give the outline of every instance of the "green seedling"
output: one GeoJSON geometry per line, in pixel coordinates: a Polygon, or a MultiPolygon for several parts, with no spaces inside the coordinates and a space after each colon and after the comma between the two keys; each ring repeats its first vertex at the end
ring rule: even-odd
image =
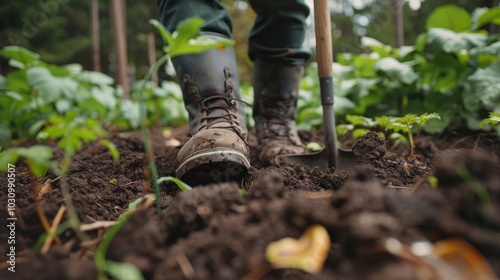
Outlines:
{"type": "Polygon", "coordinates": [[[410,143],[410,157],[415,157],[415,144],[419,137],[422,129],[429,120],[434,119],[440,119],[439,115],[435,113],[427,114],[429,113],[425,113],[419,116],[412,114],[408,114],[402,117],[396,117],[384,116],[376,117],[375,120],[363,116],[347,115],[346,119],[350,124],[337,126],[337,132],[341,131],[340,135],[350,130],[352,131],[354,139],[357,139],[369,132],[373,130],[377,131],[381,130],[385,132],[381,135],[387,138],[396,139],[406,142],[403,135],[402,135],[397,132],[405,132],[410,143]],[[413,129],[414,125],[417,125],[417,130],[415,138],[413,136],[413,129]]]}
{"type": "Polygon", "coordinates": [[[430,119],[440,119],[439,115],[435,113],[427,114],[429,113],[425,113],[419,116],[412,114],[408,114],[404,116],[399,118],[395,118],[393,122],[389,125],[389,129],[393,130],[397,132],[400,131],[404,131],[408,136],[410,144],[410,153],[409,157],[411,158],[416,157],[415,151],[416,139],[417,141],[422,128],[430,119]],[[417,125],[417,133],[415,138],[413,137],[413,133],[412,129],[415,124],[417,125]]]}
{"type": "Polygon", "coordinates": [[[192,190],[192,187],[191,187],[179,179],[178,178],[167,176],[169,177],[162,177],[158,179],[157,184],[159,184],[166,181],[170,181],[174,183],[178,186],[180,190],[184,191],[188,191],[192,190]]]}

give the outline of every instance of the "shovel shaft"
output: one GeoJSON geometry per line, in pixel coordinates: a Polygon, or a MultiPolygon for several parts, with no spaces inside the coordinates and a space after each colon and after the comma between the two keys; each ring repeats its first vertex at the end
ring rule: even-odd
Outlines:
{"type": "Polygon", "coordinates": [[[315,31],[316,41],[316,54],[318,66],[318,72],[320,83],[321,100],[323,108],[323,124],[325,136],[325,149],[327,154],[328,166],[338,168],[338,158],[336,144],[335,119],[334,108],[333,109],[334,99],[332,73],[333,56],[332,49],[331,22],[329,4],[329,0],[314,0],[315,31]]]}
{"type": "Polygon", "coordinates": [[[333,60],[332,47],[331,22],[329,4],[329,0],[314,0],[314,14],[315,26],[316,48],[316,55],[318,62],[318,73],[320,78],[325,77],[332,77],[332,64],[333,60]]]}

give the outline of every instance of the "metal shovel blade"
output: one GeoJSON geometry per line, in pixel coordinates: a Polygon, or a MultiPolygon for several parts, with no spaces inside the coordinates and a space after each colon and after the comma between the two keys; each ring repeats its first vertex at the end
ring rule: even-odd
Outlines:
{"type": "Polygon", "coordinates": [[[303,165],[310,167],[317,167],[324,169],[333,167],[338,170],[354,167],[358,163],[350,149],[337,149],[336,141],[335,122],[334,108],[333,107],[334,101],[332,71],[333,57],[332,48],[331,25],[330,17],[329,0],[314,0],[314,7],[315,30],[316,40],[316,53],[320,86],[321,100],[323,112],[323,124],[325,139],[325,149],[319,152],[315,153],[296,155],[283,155],[277,157],[277,162],[288,162],[303,165]]]}
{"type": "Polygon", "coordinates": [[[280,163],[285,163],[283,162],[306,166],[311,168],[318,167],[321,171],[330,167],[334,167],[338,170],[344,170],[355,167],[358,163],[357,159],[353,155],[351,149],[337,149],[337,157],[338,161],[335,166],[329,165],[328,158],[330,157],[329,152],[325,148],[321,151],[312,153],[291,155],[281,155],[277,157],[277,162],[280,163]]]}

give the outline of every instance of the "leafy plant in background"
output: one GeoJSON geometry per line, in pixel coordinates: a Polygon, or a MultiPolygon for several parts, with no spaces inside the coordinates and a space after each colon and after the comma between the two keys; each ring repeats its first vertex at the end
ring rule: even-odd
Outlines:
{"type": "Polygon", "coordinates": [[[373,119],[367,117],[352,115],[346,115],[346,121],[350,124],[342,124],[337,126],[337,132],[340,136],[350,131],[351,131],[355,139],[359,138],[370,131],[379,131],[379,135],[392,139],[399,139],[409,143],[410,149],[409,157],[415,157],[415,146],[422,130],[429,121],[433,119],[440,119],[439,115],[435,113],[425,113],[419,116],[412,114],[407,114],[402,117],[380,116],[373,119]],[[415,138],[413,135],[415,125],[416,127],[415,138]],[[399,132],[403,132],[405,134],[399,134],[399,132]]]}
{"type": "MultiPolygon", "coordinates": [[[[500,112],[500,34],[490,34],[482,28],[487,24],[500,24],[500,7],[490,8],[478,8],[471,14],[456,5],[445,5],[435,10],[427,20],[427,32],[420,35],[414,45],[395,48],[384,44],[372,38],[365,37],[361,39],[361,45],[371,52],[359,54],[338,53],[334,69],[335,110],[339,120],[345,121],[347,115],[361,115],[371,118],[379,116],[403,116],[409,113],[420,115],[425,112],[436,112],[441,116],[441,120],[431,120],[423,129],[429,133],[439,133],[449,130],[466,128],[477,129],[480,121],[488,116],[488,112],[500,112]]],[[[321,112],[319,100],[319,83],[316,77],[315,64],[307,70],[302,85],[301,99],[297,117],[299,128],[309,129],[321,123],[321,112]]]]}

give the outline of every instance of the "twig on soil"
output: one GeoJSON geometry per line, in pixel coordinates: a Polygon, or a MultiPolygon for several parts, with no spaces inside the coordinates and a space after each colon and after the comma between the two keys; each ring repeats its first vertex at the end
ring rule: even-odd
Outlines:
{"type": "Polygon", "coordinates": [[[96,221],[90,224],[83,224],[80,226],[80,230],[83,231],[91,231],[96,229],[105,228],[111,227],[117,223],[116,221],[96,221]]]}
{"type": "Polygon", "coordinates": [[[48,232],[48,236],[45,240],[44,244],[40,252],[45,255],[48,251],[52,242],[58,236],[55,236],[56,231],[62,219],[63,215],[67,208],[63,205],[61,205],[55,217],[52,225],[48,232]]]}
{"type": "MultiPolygon", "coordinates": [[[[39,200],[33,189],[33,195],[35,204],[35,208],[38,216],[43,227],[46,232],[50,232],[50,228],[51,228],[47,218],[42,208],[39,200]]],[[[54,238],[55,242],[59,244],[61,242],[59,238],[57,236],[54,238]]]]}
{"type": "Polygon", "coordinates": [[[85,216],[90,220],[94,222],[95,222],[99,221],[93,218],[88,215],[85,216]]]}
{"type": "Polygon", "coordinates": [[[178,255],[176,259],[184,275],[187,279],[194,279],[196,275],[195,271],[193,267],[185,254],[178,255]]]}

